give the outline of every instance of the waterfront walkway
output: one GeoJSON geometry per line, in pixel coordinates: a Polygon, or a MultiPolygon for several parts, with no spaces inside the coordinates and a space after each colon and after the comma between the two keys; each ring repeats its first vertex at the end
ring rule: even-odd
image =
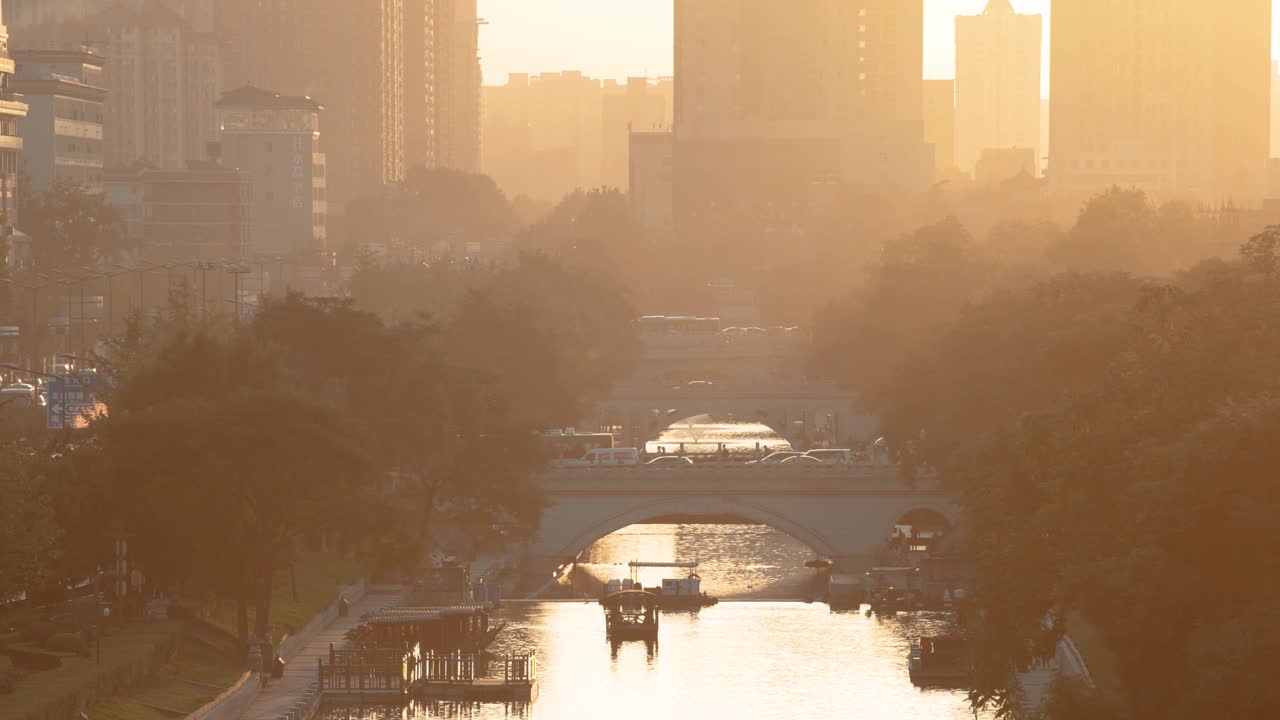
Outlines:
{"type": "Polygon", "coordinates": [[[345,633],[360,623],[361,617],[367,613],[399,604],[404,600],[404,592],[382,593],[369,592],[351,608],[347,616],[337,618],[321,631],[287,663],[281,679],[270,679],[268,686],[260,692],[242,716],[242,720],[277,720],[290,714],[299,703],[312,703],[317,699],[316,684],[318,680],[317,659],[328,656],[330,642],[340,649],[346,644],[345,633]]]}

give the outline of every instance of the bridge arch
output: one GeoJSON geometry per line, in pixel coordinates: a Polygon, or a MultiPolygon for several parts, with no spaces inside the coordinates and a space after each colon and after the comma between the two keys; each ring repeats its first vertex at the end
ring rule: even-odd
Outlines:
{"type": "Polygon", "coordinates": [[[765,525],[781,532],[806,545],[821,557],[835,557],[837,550],[831,542],[818,532],[782,515],[744,500],[707,496],[666,498],[633,506],[597,521],[578,533],[555,554],[564,559],[576,558],[595,542],[625,527],[671,516],[736,517],[748,522],[765,525]]]}

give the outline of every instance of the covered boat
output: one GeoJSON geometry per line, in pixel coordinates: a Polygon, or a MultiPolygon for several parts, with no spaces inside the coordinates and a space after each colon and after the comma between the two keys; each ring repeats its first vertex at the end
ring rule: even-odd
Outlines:
{"type": "Polygon", "coordinates": [[[657,595],[641,590],[625,590],[607,595],[601,602],[606,618],[606,633],[611,640],[639,639],[653,639],[657,638],[660,614],[657,595]]]}
{"type": "Polygon", "coordinates": [[[967,683],[970,665],[966,642],[960,636],[938,636],[936,637],[922,637],[917,641],[912,641],[908,657],[908,673],[914,685],[927,687],[962,687],[967,683]]]}

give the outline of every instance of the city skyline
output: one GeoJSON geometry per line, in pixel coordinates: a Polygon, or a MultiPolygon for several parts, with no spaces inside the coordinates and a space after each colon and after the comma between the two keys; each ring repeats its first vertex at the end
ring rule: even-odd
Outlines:
{"type": "MultiPolygon", "coordinates": [[[[620,79],[630,76],[666,77],[673,73],[672,42],[673,15],[671,3],[648,0],[612,0],[606,4],[593,0],[555,0],[551,3],[530,3],[525,0],[479,0],[479,15],[489,23],[481,30],[480,47],[485,84],[504,84],[509,72],[537,74],[577,69],[590,76],[605,79],[620,79]],[[576,32],[577,38],[571,41],[566,30],[576,32]]],[[[989,0],[925,0],[924,79],[950,79],[955,77],[954,16],[980,14],[989,0]]],[[[1044,40],[1041,97],[1048,97],[1051,19],[1050,0],[1011,0],[1017,13],[1044,15],[1044,40]]],[[[1280,16],[1273,16],[1273,58],[1280,50],[1280,16]]]]}

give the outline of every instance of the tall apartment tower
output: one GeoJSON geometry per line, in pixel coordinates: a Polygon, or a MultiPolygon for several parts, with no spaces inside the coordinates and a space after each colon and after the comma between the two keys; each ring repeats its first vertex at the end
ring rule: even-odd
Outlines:
{"type": "Polygon", "coordinates": [[[956,85],[957,161],[961,170],[972,173],[984,149],[1030,149],[1039,156],[1041,69],[1043,22],[1042,16],[1016,13],[1009,0],[990,0],[982,15],[956,17],[956,85]]]}
{"type": "Polygon", "coordinates": [[[1194,0],[1077,0],[1055,5],[1052,24],[1050,161],[1049,172],[1054,187],[1063,194],[1084,195],[1114,185],[1143,188],[1162,198],[1176,197],[1215,205],[1228,202],[1249,205],[1260,200],[1270,140],[1269,122],[1272,3],[1268,0],[1235,0],[1229,4],[1194,0]]]}
{"type": "Polygon", "coordinates": [[[103,148],[105,165],[126,165],[140,161],[162,168],[177,168],[204,156],[206,145],[217,136],[212,104],[217,100],[220,82],[221,48],[213,27],[212,0],[120,0],[111,4],[84,0],[11,0],[7,16],[14,26],[14,48],[37,50],[65,49],[89,42],[106,56],[103,148]]]}
{"type": "Polygon", "coordinates": [[[404,0],[405,105],[405,143],[406,168],[410,170],[417,166],[436,167],[436,82],[435,78],[436,14],[436,0],[404,0]]]}
{"type": "Polygon", "coordinates": [[[778,207],[803,205],[809,185],[817,179],[917,188],[932,180],[932,166],[923,141],[922,98],[923,0],[814,0],[802,3],[780,3],[773,0],[675,0],[674,181],[677,219],[698,213],[698,206],[748,205],[778,207]]]}
{"type": "Polygon", "coordinates": [[[478,37],[480,22],[477,12],[477,0],[427,0],[435,5],[433,55],[435,156],[436,166],[479,173],[481,164],[481,94],[482,76],[479,56],[478,37]]]}

